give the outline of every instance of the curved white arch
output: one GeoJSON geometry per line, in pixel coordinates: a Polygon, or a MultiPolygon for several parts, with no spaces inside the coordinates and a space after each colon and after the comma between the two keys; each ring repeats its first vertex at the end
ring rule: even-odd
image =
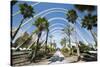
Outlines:
{"type": "MultiPolygon", "coordinates": [[[[64,11],[60,11],[54,10],[49,12],[48,11],[45,15],[41,16],[43,17],[50,13],[54,12],[58,12],[65,13],[64,11]]],[[[24,23],[21,27],[30,21],[32,19],[28,20],[27,19],[26,23],[24,23]]],[[[32,26],[30,26],[24,31],[26,31],[32,26]]],[[[64,10],[66,9],[61,9],[64,10]]],[[[58,8],[57,7],[57,9],[58,9],[58,8]]],[[[51,10],[51,9],[50,8],[50,10],[51,10]]]]}
{"type": "MultiPolygon", "coordinates": [[[[37,15],[34,16],[37,17],[37,16],[43,14],[41,13],[45,13],[47,11],[56,9],[56,8],[50,8],[52,9],[44,10],[44,12],[43,11],[37,15]]],[[[57,9],[66,10],[67,9],[58,8],[57,9]]],[[[50,13],[49,11],[48,13],[42,16],[42,17],[50,13]]],[[[66,12],[60,11],[64,13],[66,12]]],[[[26,21],[29,22],[31,20],[26,21]]],[[[54,11],[50,11],[52,12],[54,11]]],[[[54,19],[56,19],[55,17],[54,19]]],[[[52,20],[53,20],[53,19],[52,18],[52,20]]],[[[79,22],[79,24],[80,24],[80,23],[79,22]]],[[[23,25],[24,25],[24,24],[23,23],[23,25]]]]}
{"type": "MultiPolygon", "coordinates": [[[[26,29],[25,31],[26,31],[32,26],[30,26],[27,28],[26,29]]],[[[59,9],[65,10],[66,9],[58,8],[56,9],[59,9]]],[[[52,8],[53,9],[49,9],[51,10],[55,9],[57,8],[52,8]]],[[[30,21],[29,19],[26,23],[30,21]]],[[[54,11],[56,12],[58,10],[54,11]]],[[[44,12],[46,11],[45,9],[44,12]]],[[[52,14],[52,11],[51,12],[52,14]]],[[[49,13],[50,13],[50,12],[49,11],[49,13]]],[[[62,11],[62,13],[63,13],[63,12],[62,11]]]]}
{"type": "MultiPolygon", "coordinates": [[[[45,15],[49,14],[49,12],[45,14],[45,15]]],[[[90,34],[86,29],[83,30],[85,30],[90,34]]],[[[43,14],[42,18],[44,16],[43,14]]],[[[52,10],[51,12],[53,12],[52,10]]],[[[62,10],[61,12],[63,12],[62,10]]],[[[60,12],[60,11],[59,10],[59,12],[60,12]]],[[[65,13],[65,12],[64,11],[64,13],[65,13]]],[[[79,22],[79,24],[80,24],[80,23],[79,22]]]]}
{"type": "MultiPolygon", "coordinates": [[[[69,22],[65,19],[60,17],[54,17],[56,18],[52,18],[48,20],[50,22],[54,20],[58,20],[58,19],[62,20],[66,22],[69,22]]],[[[80,36],[82,40],[86,43],[86,40],[82,37],[80,36]]],[[[80,35],[79,31],[78,34],[79,35],[80,35]]],[[[76,30],[76,32],[77,32],[77,31],[76,30]]]]}
{"type": "MultiPolygon", "coordinates": [[[[53,32],[54,33],[56,30],[62,30],[63,28],[61,27],[60,29],[59,28],[53,28],[53,30],[50,30],[50,35],[53,32]],[[53,31],[54,31],[54,32],[53,31]]],[[[74,42],[74,38],[71,36],[71,40],[72,40],[72,42],[74,42]]],[[[64,34],[65,36],[67,36],[68,39],[68,35],[64,33],[61,33],[64,34]]],[[[62,32],[63,32],[63,31],[62,32]]]]}
{"type": "MultiPolygon", "coordinates": [[[[68,21],[64,18],[60,17],[54,17],[56,18],[52,18],[48,20],[49,23],[54,20],[62,20],[66,22],[67,22],[66,24],[66,26],[68,22],[69,25],[68,21]]],[[[72,23],[71,26],[73,26],[72,23]]]]}
{"type": "Polygon", "coordinates": [[[50,34],[53,32],[57,30],[61,31],[63,28],[55,28],[52,30],[50,30],[50,34]]]}
{"type": "MultiPolygon", "coordinates": [[[[43,36],[45,38],[46,37],[46,33],[45,30],[41,37],[43,36]]],[[[49,32],[53,32],[51,31],[55,30],[55,27],[54,29],[49,31],[49,32]]],[[[61,29],[57,28],[56,29],[57,32],[57,29],[60,29],[58,30],[62,29],[60,28],[61,29]]]]}
{"type": "MultiPolygon", "coordinates": [[[[62,21],[68,22],[66,19],[59,17],[54,17],[56,18],[52,18],[48,20],[49,23],[54,20],[59,20],[57,19],[64,20],[62,21]]],[[[44,34],[45,36],[45,33],[44,34]]]]}
{"type": "Polygon", "coordinates": [[[57,33],[58,31],[60,35],[61,34],[64,32],[60,30],[62,29],[54,29],[53,31],[49,31],[52,33],[49,34],[57,34],[55,33],[59,34],[57,33]]]}
{"type": "MultiPolygon", "coordinates": [[[[48,21],[57,20],[55,19],[60,19],[60,18],[65,21],[68,22],[66,19],[59,17],[58,18],[56,17],[51,19],[48,21]]],[[[87,30],[83,28],[84,31],[87,32],[90,37],[91,37],[91,35],[88,30],[87,30]]],[[[81,26],[82,25],[78,22],[80,21],[76,22],[81,26]]],[[[81,21],[81,20],[80,16],[78,19],[81,21]]],[[[86,40],[83,41],[86,43],[86,40]]],[[[80,38],[83,39],[83,37],[80,38]]],[[[79,33],[78,32],[78,34],[79,34],[79,33]]]]}
{"type": "MultiPolygon", "coordinates": [[[[62,32],[63,34],[62,35],[66,36],[68,38],[68,35],[64,33],[63,33],[63,31],[60,31],[60,29],[57,29],[57,30],[59,30],[59,32],[62,32]]],[[[71,36],[71,41],[74,42],[74,38],[71,36]]],[[[55,31],[53,32],[53,35],[54,33],[58,32],[58,31],[55,31]]],[[[56,30],[56,29],[55,29],[56,30]]]]}
{"type": "Polygon", "coordinates": [[[48,13],[46,12],[54,10],[59,10],[68,11],[66,9],[62,8],[50,8],[48,9],[47,9],[41,12],[34,16],[34,17],[38,17],[40,15],[44,13],[48,13]]]}
{"type": "MultiPolygon", "coordinates": [[[[90,37],[91,37],[91,35],[88,30],[84,29],[82,29],[86,32],[87,32],[90,37]]],[[[81,20],[82,18],[78,17],[78,20],[82,21],[81,20]]],[[[81,24],[79,22],[80,21],[77,22],[81,27],[81,24]]],[[[48,13],[44,15],[44,16],[50,13],[48,11],[48,13]]],[[[54,19],[58,19],[56,18],[51,19],[50,21],[54,19]]],[[[66,12],[61,11],[61,12],[66,13],[66,12]]],[[[86,43],[85,39],[84,42],[86,43]]],[[[43,16],[42,15],[42,17],[43,17],[43,16]]],[[[60,20],[60,17],[59,18],[60,20]]],[[[82,38],[83,40],[83,37],[82,38]]],[[[93,38],[93,37],[92,36],[92,38],[93,38]]]]}
{"type": "Polygon", "coordinates": [[[49,25],[52,25],[53,23],[56,24],[65,24],[66,25],[68,23],[64,22],[59,23],[57,22],[50,22],[49,25]]]}
{"type": "MultiPolygon", "coordinates": [[[[69,22],[65,19],[60,17],[54,17],[56,18],[52,18],[48,20],[49,22],[54,20],[61,19],[59,20],[64,20],[65,22],[69,22]]],[[[84,36],[80,36],[80,33],[76,31],[83,41],[86,43],[86,40],[82,37],[84,36]]],[[[78,30],[78,28],[75,29],[78,30]]]]}
{"type": "MultiPolygon", "coordinates": [[[[83,28],[84,31],[87,32],[90,37],[91,37],[91,35],[88,30],[87,30],[83,28]]],[[[58,18],[56,17],[49,20],[50,21],[51,21],[55,19],[56,19],[58,18]]],[[[68,22],[66,19],[63,18],[61,19],[68,22]]],[[[78,22],[80,21],[76,22],[81,26],[82,25],[78,22]]],[[[81,20],[80,16],[78,19],[81,21],[81,20]]],[[[86,40],[82,40],[85,42],[86,44],[86,40]]],[[[58,17],[59,20],[61,18],[59,17],[58,17]]],[[[83,37],[80,38],[83,39],[83,37]]],[[[78,32],[78,34],[79,34],[79,33],[78,32]]],[[[87,43],[88,43],[88,42],[87,41],[87,43]]]]}
{"type": "MultiPolygon", "coordinates": [[[[15,16],[20,13],[20,10],[18,11],[11,16],[15,16]]],[[[41,3],[39,2],[37,3],[36,3],[30,6],[32,6],[32,7],[37,5],[41,3]]]]}
{"type": "Polygon", "coordinates": [[[50,22],[54,20],[58,20],[58,19],[62,20],[66,22],[68,22],[65,18],[59,17],[54,17],[56,18],[52,18],[47,21],[50,22]]]}
{"type": "MultiPolygon", "coordinates": [[[[65,19],[60,17],[54,17],[56,18],[52,18],[48,20],[50,22],[54,20],[59,20],[57,19],[64,20],[65,22],[69,22],[65,19]]],[[[82,37],[80,38],[86,43],[85,39],[82,37]]],[[[80,35],[79,32],[78,35],[80,35]]]]}
{"type": "Polygon", "coordinates": [[[55,11],[51,11],[46,13],[41,16],[42,17],[43,17],[51,13],[55,12],[66,13],[65,11],[61,11],[53,10],[55,11]]]}
{"type": "MultiPolygon", "coordinates": [[[[62,8],[51,8],[46,10],[45,10],[37,14],[32,18],[31,18],[25,22],[23,23],[21,27],[26,24],[34,18],[36,18],[40,15],[44,13],[47,13],[48,11],[57,10],[55,11],[61,10],[68,11],[66,9],[62,8]]],[[[50,13],[50,12],[49,11],[49,13],[50,13]]]]}
{"type": "MultiPolygon", "coordinates": [[[[52,10],[54,11],[46,12],[48,13],[44,15],[46,15],[53,12],[58,12],[65,13],[62,11],[52,10]]],[[[29,26],[27,26],[29,27],[25,29],[24,32],[28,30],[29,29],[31,29],[29,28],[33,25],[29,26]]],[[[27,20],[25,24],[30,21],[29,19],[28,22],[27,20]]],[[[23,23],[22,27],[24,25],[23,23]]],[[[51,20],[53,20],[52,18],[51,20]]],[[[43,17],[43,16],[42,15],[42,17],[43,17]]],[[[60,17],[59,16],[59,18],[60,18],[60,17]]]]}
{"type": "Polygon", "coordinates": [[[63,27],[67,26],[64,24],[60,24],[59,22],[59,26],[58,24],[53,24],[49,26],[49,29],[52,29],[53,26],[53,28],[58,26],[62,27],[63,27]]]}

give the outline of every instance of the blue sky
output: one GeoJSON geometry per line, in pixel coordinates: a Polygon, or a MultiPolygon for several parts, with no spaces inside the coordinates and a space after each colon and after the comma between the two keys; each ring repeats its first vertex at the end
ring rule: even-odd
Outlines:
{"type": "MultiPolygon", "coordinates": [[[[50,9],[53,9],[54,7],[54,10],[51,10],[51,12],[52,13],[48,13],[49,11],[45,12],[38,16],[39,17],[40,15],[40,17],[44,15],[46,16],[44,16],[47,20],[50,20],[50,22],[49,22],[51,26],[52,27],[49,27],[51,32],[48,34],[50,35],[48,36],[53,35],[53,40],[55,40],[55,43],[56,41],[58,47],[61,47],[60,42],[63,37],[65,37],[65,33],[64,35],[63,32],[60,30],[63,29],[68,23],[67,19],[65,22],[66,17],[65,13],[67,13],[67,10],[74,9],[75,9],[73,5],[71,4],[64,4],[52,3],[48,3],[40,2],[42,3],[34,2],[25,2],[30,5],[34,5],[33,7],[35,11],[34,17],[35,16],[44,11],[50,9]],[[54,29],[58,29],[54,31],[53,31],[54,29]],[[45,14],[47,13],[47,15],[46,15],[45,14]]],[[[89,43],[94,43],[93,38],[88,30],[85,29],[80,27],[80,24],[81,20],[77,19],[76,27],[77,29],[77,33],[79,33],[75,36],[77,36],[79,41],[81,41],[89,43]]],[[[16,15],[14,15],[15,13],[19,11],[19,3],[24,3],[23,0],[22,2],[18,2],[17,4],[13,6],[13,16],[14,14],[13,19],[13,23],[12,21],[13,28],[17,28],[22,18],[23,18],[21,14],[20,13],[16,15]]],[[[35,19],[36,21],[36,18],[35,18],[34,18],[26,24],[22,26],[21,31],[21,32],[26,31],[27,28],[30,27],[27,31],[30,35],[36,28],[35,26],[31,26],[35,19]]],[[[77,11],[79,17],[82,18],[83,18],[83,16],[87,13],[81,13],[77,11]]],[[[74,38],[75,34],[73,34],[73,40],[76,39],[74,38]]],[[[92,31],[97,31],[97,28],[96,28],[92,31]]],[[[26,19],[24,22],[24,23],[28,20],[30,19],[26,19]]],[[[96,11],[94,11],[93,14],[96,14],[96,11]]],[[[43,38],[44,40],[44,36],[42,36],[43,38]]]]}

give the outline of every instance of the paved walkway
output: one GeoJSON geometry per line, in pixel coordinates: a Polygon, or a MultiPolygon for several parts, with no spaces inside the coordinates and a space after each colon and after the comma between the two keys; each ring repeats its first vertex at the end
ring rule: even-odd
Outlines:
{"type": "Polygon", "coordinates": [[[30,65],[66,64],[66,63],[79,63],[79,62],[84,62],[84,61],[78,61],[78,62],[75,61],[77,60],[77,56],[64,57],[64,55],[60,51],[56,51],[53,56],[50,58],[49,59],[44,59],[37,63],[32,63],[30,65]],[[52,58],[54,59],[55,57],[54,56],[60,56],[56,58],[58,60],[52,62],[52,60],[50,60],[52,58]],[[59,61],[59,59],[60,57],[64,57],[64,59],[62,61],[59,61]],[[53,57],[54,57],[54,58],[53,57]]]}
{"type": "MultiPolygon", "coordinates": [[[[77,56],[72,56],[70,57],[66,57],[62,62],[58,61],[50,63],[48,60],[50,59],[41,60],[40,62],[36,63],[32,63],[29,65],[46,65],[50,64],[48,65],[55,64],[62,64],[71,63],[75,63],[75,61],[77,60],[77,56]]],[[[76,63],[85,62],[83,61],[79,61],[77,62],[76,63]]]]}

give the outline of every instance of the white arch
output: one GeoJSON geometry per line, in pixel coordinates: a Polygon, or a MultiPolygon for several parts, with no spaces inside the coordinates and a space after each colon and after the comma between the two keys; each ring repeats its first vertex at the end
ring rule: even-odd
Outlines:
{"type": "Polygon", "coordinates": [[[52,23],[59,24],[65,24],[66,25],[68,23],[64,22],[59,23],[57,22],[50,22],[49,25],[52,25],[52,23]]]}
{"type": "MultiPolygon", "coordinates": [[[[52,18],[48,20],[50,22],[54,20],[58,20],[59,19],[64,21],[68,23],[69,24],[67,20],[64,18],[58,17],[54,17],[56,18],[52,18]]],[[[72,42],[73,41],[74,41],[72,37],[71,35],[72,42]]],[[[67,35],[66,35],[67,37],[69,36],[67,35]]]]}
{"type": "MultiPolygon", "coordinates": [[[[52,9],[48,9],[43,11],[36,15],[34,16],[36,17],[44,13],[46,13],[45,15],[42,16],[42,17],[50,13],[55,12],[53,11],[47,13],[45,12],[52,10],[58,9],[62,10],[67,11],[66,9],[62,8],[50,8],[52,9]]],[[[27,22],[23,24],[23,25],[27,23],[31,20],[33,19],[31,18],[30,20],[26,21],[27,22]]],[[[60,11],[58,11],[64,13],[66,12],[60,11]]],[[[79,22],[78,24],[80,24],[79,22]]]]}
{"type": "MultiPolygon", "coordinates": [[[[48,20],[50,22],[54,20],[61,19],[59,20],[64,20],[65,22],[69,22],[65,19],[60,17],[54,17],[56,18],[52,18],[48,20]]],[[[85,43],[86,43],[86,40],[82,37],[84,36],[81,37],[79,32],[77,32],[78,34],[85,43]]]]}
{"type": "MultiPolygon", "coordinates": [[[[64,11],[66,10],[64,9],[61,10],[65,10],[63,11],[59,11],[51,9],[49,10],[54,10],[49,12],[45,13],[47,14],[42,14],[44,15],[40,17],[42,17],[46,16],[48,14],[53,12],[57,12],[66,13],[64,11]]],[[[31,19],[32,20],[31,18],[30,20],[27,20],[24,24],[23,23],[21,27],[28,23],[31,19]]],[[[26,31],[32,26],[30,26],[24,31],[26,31]]],[[[37,15],[34,16],[37,17],[37,15]]],[[[58,8],[57,7],[57,9],[58,9],[58,8]]],[[[44,12],[45,12],[45,11],[44,10],[44,12]]]]}
{"type": "MultiPolygon", "coordinates": [[[[52,18],[48,20],[50,22],[54,20],[61,19],[59,20],[64,20],[65,22],[69,22],[65,19],[60,17],[54,17],[56,18],[52,18]]],[[[76,31],[83,41],[86,43],[86,40],[82,37],[84,36],[80,36],[80,32],[78,32],[76,31]]],[[[79,31],[77,27],[76,26],[76,30],[78,30],[79,31]]],[[[72,25],[71,24],[71,26],[72,26],[72,25]]]]}
{"type": "MultiPolygon", "coordinates": [[[[52,18],[48,20],[50,22],[54,20],[55,20],[59,19],[64,21],[67,22],[69,22],[65,19],[60,17],[54,17],[56,18],[52,18]]],[[[86,40],[82,37],[84,36],[81,37],[79,32],[76,31],[83,41],[86,43],[86,40]]],[[[72,23],[71,25],[73,26],[72,23]]],[[[77,28],[76,27],[76,29],[77,29],[77,28]]]]}
{"type": "Polygon", "coordinates": [[[52,18],[47,21],[50,22],[54,20],[58,20],[58,19],[62,20],[66,22],[69,22],[67,20],[61,17],[54,17],[56,18],[52,18]]]}
{"type": "MultiPolygon", "coordinates": [[[[49,23],[54,20],[58,20],[58,19],[62,20],[66,22],[69,22],[65,19],[60,17],[54,17],[56,18],[52,18],[48,20],[49,23]]],[[[45,36],[45,33],[44,34],[45,36]]],[[[67,34],[67,36],[68,36],[68,35],[67,34]]],[[[71,36],[71,38],[72,38],[72,37],[71,36]]],[[[73,39],[72,40],[73,42],[73,39]]]]}
{"type": "Polygon", "coordinates": [[[62,8],[51,8],[47,9],[41,12],[34,16],[34,17],[38,17],[40,15],[44,13],[47,13],[48,11],[57,10],[68,11],[66,9],[62,8]]]}
{"type": "Polygon", "coordinates": [[[56,12],[67,13],[65,11],[61,11],[53,10],[55,11],[51,11],[46,13],[41,16],[42,17],[43,17],[51,13],[56,12]]]}
{"type": "Polygon", "coordinates": [[[51,33],[56,30],[62,30],[64,28],[61,27],[59,28],[53,28],[53,30],[48,31],[51,33]]]}
{"type": "MultiPolygon", "coordinates": [[[[58,25],[58,24],[51,24],[53,25],[49,26],[49,29],[53,29],[51,28],[55,26],[58,25]]],[[[67,26],[64,24],[60,24],[59,22],[59,27],[60,26],[63,27],[67,26]]]]}
{"type": "MultiPolygon", "coordinates": [[[[91,35],[88,30],[87,30],[83,28],[84,31],[87,32],[90,37],[91,37],[91,35]]],[[[78,19],[79,20],[81,21],[81,18],[79,16],[78,19]]],[[[76,22],[81,26],[82,25],[78,22],[80,21],[76,22]]],[[[55,17],[54,19],[56,19],[55,17]]],[[[53,20],[52,18],[51,20],[53,20]]],[[[64,13],[65,13],[65,12],[64,11],[64,13]]],[[[83,40],[83,37],[82,38],[83,40]]],[[[93,38],[93,37],[92,36],[92,38],[93,38]]],[[[86,41],[85,40],[85,42],[86,42],[86,41]]]]}
{"type": "MultiPolygon", "coordinates": [[[[60,28],[59,30],[61,33],[62,32],[63,35],[67,37],[68,39],[68,35],[64,33],[63,32],[63,31],[60,31],[60,28]]],[[[71,35],[71,41],[74,42],[74,39],[71,35]]],[[[59,31],[55,31],[54,30],[53,34],[57,32],[59,31]]]]}
{"type": "MultiPolygon", "coordinates": [[[[34,18],[36,18],[40,15],[44,13],[47,13],[48,11],[57,10],[55,11],[61,10],[68,11],[66,9],[62,8],[51,8],[46,10],[45,10],[37,14],[32,18],[31,18],[25,22],[23,23],[21,27],[26,24],[34,18]]],[[[49,11],[49,13],[50,13],[50,12],[49,11]]]]}
{"type": "MultiPolygon", "coordinates": [[[[59,10],[64,10],[65,11],[65,9],[62,9],[62,8],[52,8],[52,9],[44,10],[44,11],[42,11],[42,13],[40,12],[38,15],[35,15],[35,17],[41,14],[40,13],[42,14],[42,13],[45,13],[46,11],[49,11],[49,10],[54,10],[49,12],[48,14],[51,13],[55,11],[55,12],[60,12],[60,11],[57,11],[59,9],[59,10]],[[57,9],[56,11],[55,9],[57,9]]],[[[30,29],[31,26],[28,26],[29,27],[24,30],[24,32],[27,31],[28,29],[30,29]]],[[[26,23],[24,23],[22,26],[24,25],[27,23],[33,18],[30,19],[26,21],[26,23]]],[[[63,13],[62,11],[61,12],[63,13]]],[[[44,14],[47,15],[47,14],[44,14]]]]}

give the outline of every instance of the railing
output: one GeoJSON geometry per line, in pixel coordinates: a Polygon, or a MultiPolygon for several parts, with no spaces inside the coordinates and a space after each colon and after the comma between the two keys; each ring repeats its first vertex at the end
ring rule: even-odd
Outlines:
{"type": "Polygon", "coordinates": [[[12,51],[11,58],[11,62],[12,66],[18,66],[30,64],[30,61],[28,57],[29,57],[29,53],[32,51],[24,50],[22,51],[12,51]]]}

